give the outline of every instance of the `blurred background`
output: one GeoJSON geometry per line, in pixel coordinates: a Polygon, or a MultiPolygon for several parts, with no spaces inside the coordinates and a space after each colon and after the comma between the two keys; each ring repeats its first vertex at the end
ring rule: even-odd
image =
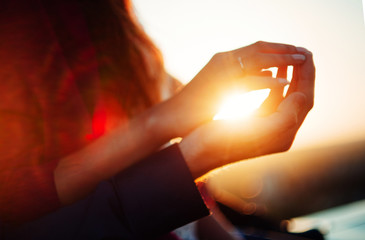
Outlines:
{"type": "Polygon", "coordinates": [[[242,162],[212,172],[208,177],[209,187],[214,191],[222,195],[222,191],[238,197],[240,203],[235,205],[238,210],[247,214],[263,215],[273,219],[292,219],[289,226],[294,232],[316,226],[327,233],[327,239],[365,239],[365,204],[363,200],[365,195],[365,45],[364,7],[361,0],[186,0],[133,0],[137,14],[145,29],[163,53],[167,70],[185,84],[190,81],[216,52],[227,51],[251,44],[259,40],[286,43],[305,47],[313,52],[317,71],[315,106],[308,116],[299,132],[292,148],[289,152],[242,162]]]}

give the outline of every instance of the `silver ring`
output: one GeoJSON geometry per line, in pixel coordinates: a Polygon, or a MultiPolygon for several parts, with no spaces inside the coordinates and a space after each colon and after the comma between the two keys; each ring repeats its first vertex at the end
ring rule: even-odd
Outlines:
{"type": "Polygon", "coordinates": [[[242,70],[243,72],[244,70],[244,66],[242,60],[243,59],[239,56],[237,59],[240,65],[240,67],[242,70]]]}

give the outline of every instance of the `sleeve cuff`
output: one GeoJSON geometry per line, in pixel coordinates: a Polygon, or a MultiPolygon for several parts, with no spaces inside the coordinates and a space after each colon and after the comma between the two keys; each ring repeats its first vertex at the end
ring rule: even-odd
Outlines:
{"type": "Polygon", "coordinates": [[[121,216],[131,232],[141,236],[156,236],[170,231],[176,228],[203,217],[209,215],[209,211],[205,205],[189,170],[177,144],[175,144],[156,153],[146,158],[139,163],[117,175],[112,181],[117,195],[119,199],[121,210],[121,216]]]}

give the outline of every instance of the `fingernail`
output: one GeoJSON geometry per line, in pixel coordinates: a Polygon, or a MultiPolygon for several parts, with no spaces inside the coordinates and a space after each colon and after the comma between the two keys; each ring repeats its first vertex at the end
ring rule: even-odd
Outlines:
{"type": "Polygon", "coordinates": [[[301,54],[292,54],[292,58],[295,60],[298,60],[303,61],[307,58],[303,55],[301,54]]]}
{"type": "Polygon", "coordinates": [[[289,84],[289,81],[287,79],[283,78],[277,78],[277,79],[280,84],[285,85],[289,84]]]}

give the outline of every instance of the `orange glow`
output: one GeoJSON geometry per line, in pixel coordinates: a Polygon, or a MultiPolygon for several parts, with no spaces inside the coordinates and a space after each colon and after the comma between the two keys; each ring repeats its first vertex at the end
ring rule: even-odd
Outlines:
{"type": "Polygon", "coordinates": [[[270,91],[269,89],[263,89],[255,91],[246,93],[240,92],[235,92],[231,94],[225,99],[221,105],[220,109],[213,119],[216,120],[222,119],[233,120],[238,120],[246,118],[252,115],[254,111],[258,109],[263,102],[268,96],[270,91]]]}
{"type": "Polygon", "coordinates": [[[228,51],[248,45],[260,40],[290,44],[306,48],[313,52],[316,70],[315,106],[306,119],[295,141],[294,148],[304,148],[312,146],[329,145],[336,143],[361,139],[365,136],[365,100],[364,90],[365,86],[363,66],[365,51],[364,10],[364,0],[312,1],[292,1],[288,0],[268,1],[237,1],[233,0],[221,1],[193,1],[133,0],[139,16],[146,31],[155,41],[163,52],[167,71],[186,85],[196,75],[215,53],[228,51]],[[323,136],[319,139],[312,136],[323,136]],[[312,15],[308,19],[308,11],[312,15]],[[184,13],[189,12],[189,17],[184,13]]]}
{"type": "MultiPolygon", "coordinates": [[[[219,109],[218,113],[214,116],[214,120],[224,119],[229,120],[238,120],[247,118],[253,114],[255,110],[257,110],[268,96],[271,90],[268,89],[263,89],[250,92],[237,91],[232,93],[224,100],[219,109]]],[[[276,67],[272,67],[267,69],[263,69],[263,71],[272,71],[272,77],[274,78],[277,76],[278,68],[276,67]]],[[[287,77],[288,81],[291,81],[292,77],[293,70],[293,66],[288,66],[287,77]]],[[[289,86],[284,87],[284,97],[289,87],[289,86]]]]}

